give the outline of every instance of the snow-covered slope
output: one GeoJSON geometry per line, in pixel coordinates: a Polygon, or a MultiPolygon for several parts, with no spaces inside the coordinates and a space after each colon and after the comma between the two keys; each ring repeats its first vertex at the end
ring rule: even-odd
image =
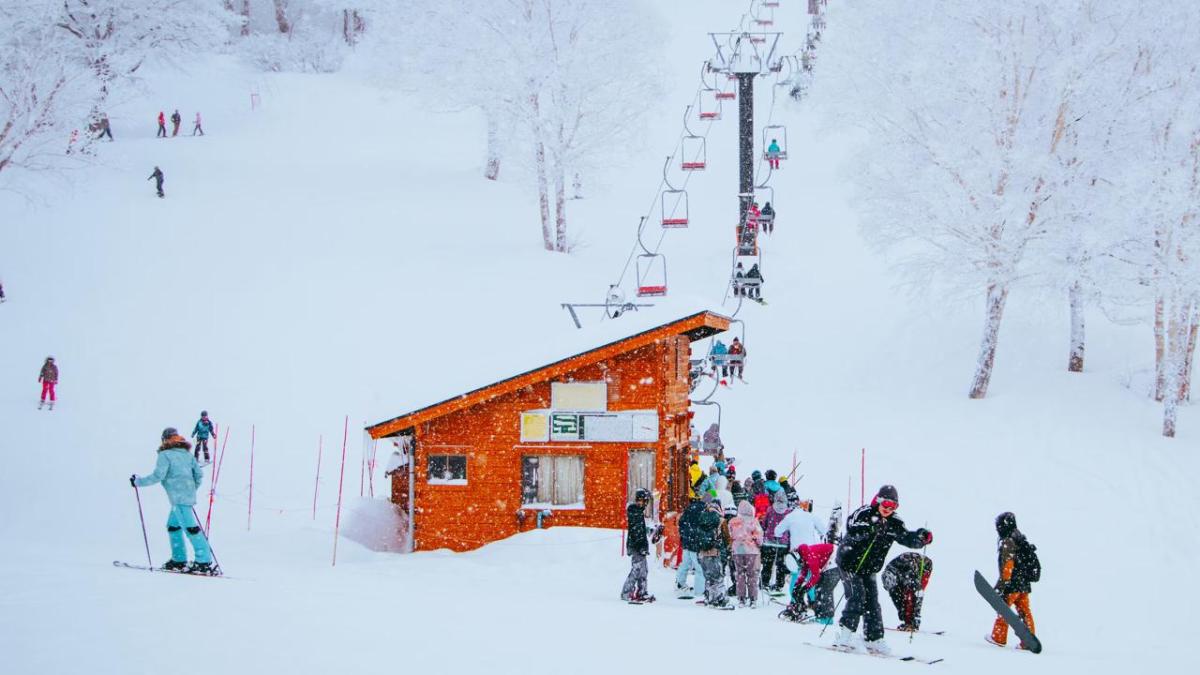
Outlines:
{"type": "MultiPolygon", "coordinates": [[[[657,604],[633,608],[615,599],[627,566],[616,531],[557,529],[526,534],[464,555],[378,553],[343,538],[336,569],[330,562],[343,415],[350,415],[345,522],[368,522],[372,503],[357,496],[360,426],[700,308],[736,311],[721,303],[736,212],[733,119],[716,122],[709,143],[710,170],[691,179],[693,227],[665,238],[673,294],[640,314],[575,330],[558,302],[600,300],[621,269],[709,47],[703,32],[731,24],[727,3],[708,0],[671,19],[666,94],[626,164],[600,175],[571,209],[584,245],[571,257],[541,252],[535,202],[513,169],[497,184],[480,179],[482,121],[472,113],[435,113],[415,95],[363,85],[350,76],[256,76],[221,60],[189,73],[161,73],[111,115],[117,137],[67,191],[53,185],[34,203],[4,195],[0,269],[10,301],[0,307],[0,509],[0,646],[13,672],[313,672],[397,668],[558,672],[564,662],[585,673],[630,668],[677,669],[691,657],[731,668],[760,656],[834,672],[910,667],[802,647],[818,630],[775,621],[773,608],[717,615],[671,599],[666,573],[651,576],[657,604]],[[202,407],[232,433],[213,520],[213,545],[231,580],[191,579],[113,570],[108,562],[144,556],[129,473],[148,473],[162,426],[189,428],[202,407]],[[152,116],[175,107],[205,112],[208,137],[155,140],[152,116]],[[36,411],[36,369],[49,353],[63,369],[57,410],[36,411]],[[310,516],[318,436],[325,448],[317,519],[310,516]],[[250,426],[255,430],[254,519],[248,529],[250,426]],[[156,164],[166,172],[166,200],[156,200],[146,178],[156,164]],[[249,91],[261,92],[263,109],[249,111],[249,91]],[[167,620],[183,632],[164,640],[167,620]]],[[[764,246],[767,307],[744,306],[750,383],[721,391],[725,439],[742,468],[783,468],[799,456],[800,489],[824,512],[836,498],[858,500],[860,448],[867,448],[867,491],[887,481],[899,487],[905,520],[936,532],[925,624],[950,631],[944,638],[918,637],[911,651],[944,658],[953,672],[1112,672],[1140,666],[1148,648],[1161,668],[1182,663],[1177,630],[1195,622],[1195,595],[1184,582],[1200,547],[1176,518],[1195,511],[1199,414],[1185,409],[1174,443],[1156,437],[1158,408],[1121,383],[1147,366],[1146,331],[1093,327],[1086,375],[1066,375],[1064,308],[1012,300],[991,394],[984,402],[964,397],[982,314],[977,308],[919,306],[895,292],[884,261],[863,249],[844,184],[847,131],[818,121],[780,94],[774,118],[789,125],[792,158],[774,178],[780,225],[764,246]],[[969,583],[973,569],[994,573],[993,516],[1014,509],[1047,568],[1032,605],[1048,650],[1042,656],[997,651],[981,642],[992,617],[969,583]]],[[[142,493],[154,559],[166,551],[163,496],[155,488],[142,493]]],[[[803,34],[800,3],[779,10],[793,47],[803,34]]],[[[772,86],[761,85],[759,112],[767,114],[772,86]]]]}

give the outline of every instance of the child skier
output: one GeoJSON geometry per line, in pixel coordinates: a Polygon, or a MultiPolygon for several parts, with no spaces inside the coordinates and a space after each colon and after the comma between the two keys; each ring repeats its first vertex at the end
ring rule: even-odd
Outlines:
{"type": "Polygon", "coordinates": [[[854,652],[864,645],[871,654],[890,655],[890,649],[886,643],[875,575],[879,573],[892,543],[897,542],[909,548],[919,548],[932,542],[932,532],[923,528],[910,532],[894,514],[899,505],[897,488],[884,484],[870,504],[859,508],[848,519],[846,533],[837,552],[837,564],[842,569],[846,601],[834,647],[854,652]],[[864,619],[864,634],[867,643],[862,646],[857,633],[860,618],[864,619]]]}
{"type": "MultiPolygon", "coordinates": [[[[1032,583],[1040,580],[1040,565],[1036,553],[1036,549],[1017,528],[1015,514],[1006,511],[996,518],[995,525],[998,536],[998,562],[1000,577],[996,585],[996,591],[1004,598],[1006,603],[1014,608],[1031,633],[1036,635],[1035,626],[1029,603],[1032,583]]],[[[999,646],[1004,646],[1007,640],[1008,626],[1004,619],[998,616],[988,641],[999,646]]]]}
{"type": "MultiPolygon", "coordinates": [[[[622,589],[621,599],[634,603],[654,602],[655,597],[648,592],[648,563],[649,545],[645,509],[650,504],[651,496],[647,489],[637,489],[634,502],[627,506],[627,550],[631,558],[631,569],[622,589]]],[[[656,529],[654,541],[658,540],[661,531],[656,529]]]]}
{"type": "Polygon", "coordinates": [[[920,625],[924,591],[928,584],[933,568],[932,559],[915,552],[907,552],[898,556],[888,563],[882,574],[883,587],[889,594],[901,621],[898,630],[907,631],[918,631],[920,625]]]}
{"type": "Polygon", "coordinates": [[[220,570],[212,565],[211,554],[206,538],[196,521],[192,509],[196,502],[196,492],[203,478],[203,473],[190,451],[191,445],[173,428],[169,427],[163,430],[154,472],[144,477],[130,476],[130,484],[136,488],[161,483],[168,497],[171,507],[167,522],[167,527],[172,553],[171,560],[162,566],[164,570],[211,575],[220,575],[220,570]],[[184,543],[184,528],[194,551],[194,563],[189,567],[186,547],[184,543]]]}
{"type": "Polygon", "coordinates": [[[210,462],[208,443],[210,436],[216,435],[213,422],[209,419],[207,411],[201,411],[200,418],[195,425],[191,436],[196,440],[195,453],[195,457],[198,461],[200,454],[203,450],[204,462],[204,466],[210,462]]]}
{"type": "Polygon", "coordinates": [[[157,196],[162,199],[165,195],[163,190],[164,174],[158,166],[154,166],[154,171],[148,178],[147,180],[154,179],[156,182],[156,186],[157,196]]]}
{"type": "Polygon", "coordinates": [[[166,121],[165,116],[163,111],[160,111],[157,119],[158,125],[158,130],[156,136],[158,138],[165,138],[167,134],[165,123],[166,121]]]}
{"type": "Polygon", "coordinates": [[[737,507],[738,515],[729,522],[729,530],[732,546],[732,554],[735,573],[735,585],[739,606],[748,605],[752,608],[756,606],[758,598],[758,570],[760,562],[760,548],[763,542],[763,531],[756,517],[752,503],[742,500],[737,507]]]}
{"type": "Polygon", "coordinates": [[[39,411],[46,403],[47,397],[49,397],[49,409],[53,410],[56,399],[56,386],[59,376],[59,371],[53,356],[48,356],[45,361],[40,371],[38,380],[42,385],[41,397],[39,404],[39,411]]]}

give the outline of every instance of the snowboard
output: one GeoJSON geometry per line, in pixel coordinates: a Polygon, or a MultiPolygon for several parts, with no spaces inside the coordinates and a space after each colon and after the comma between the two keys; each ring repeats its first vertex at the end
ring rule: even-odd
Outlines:
{"type": "Polygon", "coordinates": [[[851,650],[835,647],[831,645],[823,645],[810,642],[802,642],[803,644],[839,653],[873,657],[874,658],[893,660],[931,665],[944,661],[944,658],[928,659],[911,655],[906,656],[873,654],[869,652],[863,651],[851,650]]]}
{"type": "Polygon", "coordinates": [[[1042,646],[1039,639],[1031,633],[1026,625],[987,581],[980,572],[976,571],[974,577],[975,588],[984,599],[1007,623],[1020,639],[1023,646],[1029,651],[1036,654],[1041,652],[1042,646]]]}
{"type": "Polygon", "coordinates": [[[210,574],[206,574],[184,571],[167,570],[160,567],[155,567],[118,561],[113,561],[114,567],[139,570],[200,577],[226,578],[219,567],[214,567],[215,572],[210,574]]]}
{"type": "Polygon", "coordinates": [[[726,602],[724,605],[711,605],[705,600],[697,600],[695,603],[696,605],[719,611],[732,611],[737,608],[731,603],[726,602]]]}

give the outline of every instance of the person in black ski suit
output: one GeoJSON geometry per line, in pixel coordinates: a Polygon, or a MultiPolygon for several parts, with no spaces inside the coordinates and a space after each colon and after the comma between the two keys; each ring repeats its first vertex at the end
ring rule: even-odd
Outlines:
{"type": "Polygon", "coordinates": [[[842,571],[846,597],[846,607],[842,614],[835,647],[857,651],[859,645],[857,635],[860,618],[864,620],[864,634],[867,651],[876,654],[891,654],[884,638],[884,629],[875,576],[880,572],[893,541],[909,548],[919,548],[932,542],[932,532],[922,527],[912,532],[906,529],[902,520],[893,515],[898,507],[898,491],[892,485],[883,485],[870,504],[859,508],[849,517],[845,535],[837,551],[837,564],[842,571]]]}
{"type": "Polygon", "coordinates": [[[901,623],[897,630],[919,631],[924,591],[928,584],[933,568],[932,559],[917,552],[907,552],[899,555],[891,560],[883,571],[881,579],[884,588],[888,593],[897,611],[901,623]]]}
{"type": "Polygon", "coordinates": [[[704,543],[700,529],[700,519],[705,510],[705,503],[698,497],[693,497],[685,508],[678,521],[681,547],[684,553],[676,574],[676,585],[677,595],[681,597],[693,597],[701,595],[705,587],[705,573],[699,559],[699,551],[704,543]],[[689,570],[694,570],[694,577],[692,595],[688,596],[687,575],[689,570]]]}
{"type": "Polygon", "coordinates": [[[154,179],[156,183],[157,196],[161,198],[165,197],[163,189],[164,176],[163,173],[159,167],[155,165],[154,171],[148,178],[147,180],[154,179]]]}
{"type": "Polygon", "coordinates": [[[724,521],[720,503],[709,495],[704,496],[705,509],[697,518],[698,531],[700,546],[698,555],[705,582],[705,604],[714,607],[724,607],[729,603],[722,582],[723,576],[721,566],[721,526],[724,521]]]}
{"type": "Polygon", "coordinates": [[[761,299],[761,286],[763,279],[758,263],[752,265],[750,269],[746,274],[746,278],[757,281],[757,283],[751,283],[747,288],[747,297],[754,299],[761,299]]]}
{"type": "MultiPolygon", "coordinates": [[[[633,602],[652,602],[656,599],[648,591],[648,574],[649,534],[646,524],[645,508],[650,504],[651,496],[648,490],[639,488],[635,494],[635,501],[627,506],[627,536],[626,547],[631,559],[631,569],[622,589],[621,599],[633,602]]],[[[656,527],[654,534],[654,540],[656,543],[661,533],[656,527]]]]}

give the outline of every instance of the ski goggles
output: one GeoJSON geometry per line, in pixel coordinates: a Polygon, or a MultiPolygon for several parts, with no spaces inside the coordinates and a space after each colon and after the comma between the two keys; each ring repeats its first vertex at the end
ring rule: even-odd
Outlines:
{"type": "Polygon", "coordinates": [[[888,499],[883,499],[878,501],[878,505],[882,508],[886,508],[890,510],[897,510],[899,505],[897,501],[888,499]]]}

